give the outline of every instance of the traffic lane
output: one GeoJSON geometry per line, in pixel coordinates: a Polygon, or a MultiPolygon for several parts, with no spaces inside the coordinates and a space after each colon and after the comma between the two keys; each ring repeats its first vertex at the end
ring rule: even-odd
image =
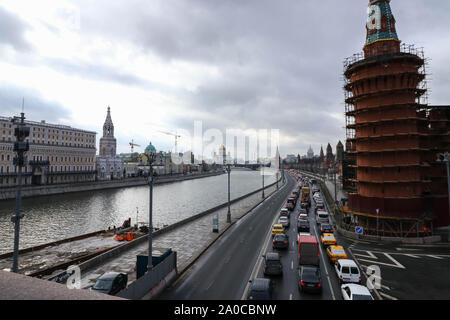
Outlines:
{"type": "MultiPolygon", "coordinates": [[[[355,260],[355,262],[359,265],[360,269],[361,277],[361,284],[365,285],[367,281],[366,270],[358,262],[353,255],[351,249],[353,243],[346,238],[339,235],[336,230],[336,224],[333,213],[330,209],[329,205],[322,190],[320,186],[319,187],[321,197],[325,205],[326,210],[329,214],[332,226],[334,230],[334,235],[337,241],[337,245],[343,246],[347,254],[349,259],[355,260]]],[[[330,268],[333,275],[331,278],[331,282],[337,299],[342,299],[341,286],[340,284],[334,268],[334,264],[329,263],[330,268]]],[[[379,293],[375,291],[376,293],[371,295],[376,299],[380,299],[379,293]]],[[[328,256],[324,257],[329,261],[328,256]]],[[[324,253],[326,256],[326,252],[324,248],[324,253]]],[[[319,236],[320,234],[319,230],[318,232],[319,236]]],[[[374,291],[371,290],[372,294],[374,291]]],[[[315,201],[313,205],[315,206],[315,201]]]]}
{"type": "MultiPolygon", "coordinates": [[[[265,255],[269,252],[278,252],[280,255],[281,262],[283,266],[283,275],[278,277],[277,276],[271,277],[275,284],[273,299],[276,300],[296,300],[300,299],[298,288],[297,265],[298,267],[296,235],[296,220],[294,216],[296,216],[295,209],[290,216],[290,227],[285,231],[289,238],[289,248],[281,250],[273,249],[272,243],[270,241],[265,251],[265,255]]],[[[261,268],[259,275],[260,277],[264,277],[263,271],[261,268]]]]}
{"type": "MultiPolygon", "coordinates": [[[[321,253],[320,267],[322,280],[322,294],[313,294],[305,292],[300,292],[298,288],[298,249],[297,238],[298,234],[297,229],[297,213],[300,206],[300,201],[298,201],[297,206],[291,214],[290,217],[290,228],[288,228],[287,233],[289,236],[289,250],[280,250],[272,249],[270,241],[264,251],[265,253],[272,252],[279,252],[281,261],[283,265],[283,276],[271,276],[275,284],[273,299],[276,300],[317,300],[326,299],[331,300],[335,298],[338,294],[332,286],[330,279],[330,274],[325,258],[321,253]]],[[[316,229],[314,217],[314,214],[311,208],[308,214],[310,218],[311,230],[311,234],[316,235],[316,229]]],[[[258,273],[258,277],[264,277],[262,266],[258,273]]]]}
{"type": "Polygon", "coordinates": [[[207,251],[181,281],[177,282],[174,288],[170,288],[162,295],[161,299],[240,299],[249,276],[248,266],[257,259],[257,251],[262,246],[261,242],[265,237],[273,218],[273,214],[289,195],[294,185],[294,181],[288,177],[288,182],[280,191],[268,199],[245,217],[232,226],[220,240],[207,251]]]}
{"type": "Polygon", "coordinates": [[[338,299],[342,299],[339,283],[333,266],[330,262],[326,253],[326,248],[322,245],[320,237],[320,229],[316,222],[315,208],[315,204],[313,200],[311,200],[311,207],[309,211],[310,226],[312,235],[315,235],[319,244],[320,256],[320,266],[322,279],[323,291],[326,295],[326,299],[330,299],[334,300],[338,299]]]}
{"type": "MultiPolygon", "coordinates": [[[[285,232],[289,238],[289,248],[285,249],[274,249],[272,243],[273,239],[270,232],[267,236],[269,240],[263,250],[264,255],[270,252],[275,252],[279,253],[281,262],[283,266],[283,276],[272,276],[264,275],[263,264],[260,265],[257,273],[257,277],[264,278],[264,277],[272,279],[274,283],[274,287],[273,300],[299,300],[299,294],[297,286],[297,262],[296,237],[297,233],[295,232],[297,227],[296,220],[299,202],[297,202],[296,206],[290,215],[290,226],[285,232]]],[[[280,211],[276,212],[276,216],[279,217],[280,211]]],[[[298,184],[296,181],[295,185],[297,188],[298,184]]],[[[290,195],[286,199],[287,203],[287,199],[290,195]]]]}
{"type": "MultiPolygon", "coordinates": [[[[277,210],[273,214],[273,219],[270,225],[269,224],[269,229],[266,235],[265,235],[263,244],[260,249],[259,258],[254,265],[253,270],[249,279],[250,280],[255,279],[253,278],[261,277],[261,278],[265,277],[263,273],[264,260],[263,256],[268,252],[276,251],[274,250],[269,250],[272,246],[273,239],[271,233],[271,229],[273,225],[277,222],[279,218],[279,214],[281,210],[284,206],[290,194],[288,194],[285,199],[285,200],[277,210]]],[[[242,296],[243,299],[245,299],[250,286],[249,282],[242,296]]],[[[295,182],[295,186],[297,186],[297,182],[293,179],[295,182]]],[[[294,189],[292,187],[291,193],[294,189]]]]}
{"type": "Polygon", "coordinates": [[[448,267],[450,260],[450,253],[443,248],[440,251],[437,247],[432,254],[425,248],[394,250],[387,250],[364,248],[353,246],[351,251],[357,262],[366,270],[370,266],[375,266],[379,267],[380,275],[379,283],[381,288],[376,291],[381,295],[383,299],[450,299],[450,293],[448,289],[450,286],[450,271],[448,267]]]}
{"type": "MultiPolygon", "coordinates": [[[[450,257],[446,257],[442,256],[438,258],[433,258],[434,255],[430,256],[409,256],[405,254],[391,254],[395,261],[404,266],[404,269],[381,265],[380,268],[381,283],[380,294],[385,298],[395,297],[397,299],[406,299],[433,300],[450,299],[450,272],[449,268],[450,262],[450,257]]],[[[374,261],[372,264],[376,265],[378,261],[374,261]]]]}
{"type": "MultiPolygon", "coordinates": [[[[334,268],[334,264],[331,264],[326,252],[326,247],[322,246],[320,235],[321,237],[320,226],[316,224],[315,203],[311,195],[311,207],[309,211],[309,215],[311,231],[311,234],[316,236],[317,240],[319,244],[320,254],[320,261],[323,290],[327,295],[327,299],[331,299],[336,300],[342,299],[342,296],[339,282],[334,268]]],[[[327,207],[327,204],[324,196],[321,190],[320,191],[324,202],[327,207]]],[[[312,189],[310,184],[310,189],[312,189]]],[[[330,211],[327,209],[328,213],[330,211]]]]}

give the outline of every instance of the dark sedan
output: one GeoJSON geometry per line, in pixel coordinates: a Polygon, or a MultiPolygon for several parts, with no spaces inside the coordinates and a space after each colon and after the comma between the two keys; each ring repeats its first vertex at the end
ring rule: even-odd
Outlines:
{"type": "Polygon", "coordinates": [[[297,223],[297,226],[298,232],[310,232],[310,224],[308,220],[300,219],[299,219],[297,223]]]}
{"type": "Polygon", "coordinates": [[[319,267],[309,266],[300,266],[299,269],[299,279],[298,286],[300,291],[303,292],[321,293],[322,289],[321,276],[319,267]]]}
{"type": "Polygon", "coordinates": [[[287,235],[285,234],[278,234],[274,236],[273,241],[273,248],[276,249],[287,249],[289,246],[289,240],[287,235]]]}
{"type": "Polygon", "coordinates": [[[111,295],[114,295],[126,288],[128,279],[127,274],[114,272],[109,272],[104,274],[99,278],[91,289],[91,290],[111,295]]]}
{"type": "Polygon", "coordinates": [[[256,278],[252,281],[251,282],[251,286],[247,296],[247,300],[270,300],[272,299],[273,289],[274,285],[272,280],[271,279],[261,278],[256,278]]]}
{"type": "Polygon", "coordinates": [[[264,261],[264,275],[283,275],[283,268],[279,254],[275,252],[270,252],[265,255],[263,255],[264,261]]]}
{"type": "Polygon", "coordinates": [[[320,230],[321,234],[328,233],[332,233],[334,232],[333,228],[330,224],[324,223],[322,225],[321,223],[320,230]]]}

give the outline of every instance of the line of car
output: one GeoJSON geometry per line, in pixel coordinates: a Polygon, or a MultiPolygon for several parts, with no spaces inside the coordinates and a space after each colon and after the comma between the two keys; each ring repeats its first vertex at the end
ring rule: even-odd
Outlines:
{"type": "MultiPolygon", "coordinates": [[[[295,208],[299,197],[301,201],[300,208],[297,213],[298,273],[298,289],[302,292],[322,293],[322,283],[320,265],[320,255],[319,244],[316,236],[311,234],[311,223],[308,212],[311,206],[311,197],[315,204],[314,212],[316,225],[320,228],[320,243],[326,250],[329,262],[333,265],[341,286],[341,292],[344,300],[374,300],[367,287],[361,285],[361,273],[355,262],[349,259],[343,246],[338,245],[330,219],[319,189],[314,181],[300,175],[294,171],[289,171],[299,184],[287,201],[286,206],[281,210],[278,222],[272,226],[272,249],[277,250],[289,249],[289,237],[285,231],[290,227],[290,215],[295,208]],[[313,185],[310,191],[309,185],[313,185]]],[[[253,280],[246,299],[272,299],[273,284],[270,278],[258,278],[253,280]]],[[[264,276],[283,275],[283,266],[278,252],[274,251],[264,254],[264,276]]]]}

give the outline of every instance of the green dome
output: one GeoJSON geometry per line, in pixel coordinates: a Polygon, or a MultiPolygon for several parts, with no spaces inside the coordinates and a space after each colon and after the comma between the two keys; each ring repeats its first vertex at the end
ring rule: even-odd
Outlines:
{"type": "Polygon", "coordinates": [[[145,152],[146,154],[150,153],[154,153],[156,152],[156,148],[151,144],[151,141],[148,146],[145,148],[145,152]]]}

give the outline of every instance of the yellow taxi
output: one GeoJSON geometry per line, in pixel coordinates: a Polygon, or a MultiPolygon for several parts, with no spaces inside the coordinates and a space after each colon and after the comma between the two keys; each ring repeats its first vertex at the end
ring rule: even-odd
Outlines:
{"type": "Polygon", "coordinates": [[[283,226],[280,224],[274,224],[272,230],[272,236],[275,236],[277,234],[284,234],[285,230],[283,226]]]}
{"type": "Polygon", "coordinates": [[[340,259],[347,259],[348,257],[343,247],[344,246],[332,245],[327,248],[327,254],[330,260],[330,262],[334,262],[333,263],[340,259]]]}
{"type": "Polygon", "coordinates": [[[323,233],[321,237],[321,241],[324,246],[335,245],[337,244],[336,238],[335,238],[333,233],[323,233]]]}

